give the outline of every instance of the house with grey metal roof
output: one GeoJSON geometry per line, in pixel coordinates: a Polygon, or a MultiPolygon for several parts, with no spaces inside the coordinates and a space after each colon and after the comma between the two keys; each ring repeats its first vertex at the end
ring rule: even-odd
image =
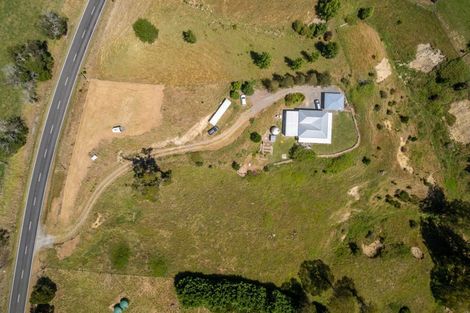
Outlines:
{"type": "Polygon", "coordinates": [[[331,112],[308,109],[296,109],[292,110],[283,110],[283,134],[288,137],[296,137],[299,143],[308,143],[331,144],[332,136],[332,114],[331,112]]]}
{"type": "Polygon", "coordinates": [[[345,101],[345,97],[343,93],[339,92],[322,92],[321,95],[321,101],[322,109],[329,111],[343,111],[344,109],[345,101]]]}

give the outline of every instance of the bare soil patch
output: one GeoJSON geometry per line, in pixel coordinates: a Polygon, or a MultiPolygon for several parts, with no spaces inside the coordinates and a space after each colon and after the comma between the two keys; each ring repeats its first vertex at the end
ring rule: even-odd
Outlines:
{"type": "Polygon", "coordinates": [[[352,197],[357,201],[360,199],[359,188],[359,186],[355,186],[353,187],[348,191],[348,195],[352,197]]]}
{"type": "Polygon", "coordinates": [[[368,245],[364,244],[361,245],[362,252],[367,256],[367,257],[372,258],[376,257],[384,247],[383,243],[379,240],[378,239],[368,245]]]}
{"type": "Polygon", "coordinates": [[[98,214],[96,220],[93,222],[91,228],[96,229],[100,226],[101,226],[104,221],[103,215],[99,213],[98,214]]]}
{"type": "Polygon", "coordinates": [[[74,253],[73,252],[80,242],[80,235],[77,235],[77,236],[70,240],[62,244],[57,248],[56,249],[59,260],[62,260],[72,255],[74,253]]]}
{"type": "Polygon", "coordinates": [[[466,144],[470,143],[470,100],[464,100],[452,103],[449,112],[450,113],[455,116],[456,120],[454,124],[450,127],[450,131],[452,138],[456,141],[466,144]]]}
{"type": "Polygon", "coordinates": [[[413,167],[409,165],[409,158],[402,150],[404,149],[402,149],[406,144],[407,141],[406,138],[400,137],[400,145],[397,152],[397,160],[401,168],[412,174],[414,171],[413,167]]]}
{"type": "Polygon", "coordinates": [[[416,59],[409,63],[409,67],[416,70],[426,73],[429,73],[436,66],[443,61],[445,57],[439,49],[433,49],[430,43],[426,44],[420,44],[417,46],[416,59]]]}
{"type": "Polygon", "coordinates": [[[383,81],[387,78],[392,74],[392,69],[389,61],[387,58],[383,58],[381,62],[377,65],[375,67],[377,74],[376,82],[379,83],[383,81]]]}
{"type": "Polygon", "coordinates": [[[59,220],[67,223],[74,214],[73,208],[81,183],[94,162],[100,162],[98,146],[104,141],[109,141],[113,139],[141,135],[159,126],[161,122],[161,114],[160,109],[163,98],[163,86],[157,85],[127,83],[95,80],[91,79],[80,123],[63,191],[62,201],[58,212],[52,212],[53,216],[57,214],[59,220]],[[111,128],[119,124],[126,129],[122,133],[112,133],[111,128]],[[92,153],[97,153],[99,159],[93,162],[90,157],[92,153]]]}

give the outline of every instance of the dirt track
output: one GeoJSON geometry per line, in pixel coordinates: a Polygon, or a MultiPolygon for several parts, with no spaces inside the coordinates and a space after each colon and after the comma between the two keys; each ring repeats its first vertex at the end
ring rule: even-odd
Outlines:
{"type": "MultiPolygon", "coordinates": [[[[236,121],[225,131],[214,137],[198,142],[186,145],[159,149],[152,152],[154,157],[161,157],[200,151],[210,151],[217,150],[232,143],[249,124],[249,120],[279,100],[283,98],[286,94],[294,92],[301,92],[305,94],[307,99],[311,98],[312,93],[317,92],[318,87],[308,86],[297,86],[289,89],[284,89],[272,94],[265,91],[258,91],[252,96],[248,98],[249,103],[253,103],[253,106],[248,110],[242,113],[236,121]]],[[[117,166],[114,171],[98,184],[89,198],[85,203],[80,215],[73,227],[67,230],[63,236],[57,236],[55,242],[59,244],[74,238],[87,219],[88,216],[94,205],[106,188],[112,184],[116,179],[123,175],[131,169],[131,163],[125,163],[117,166]]],[[[354,146],[338,153],[330,155],[324,155],[319,157],[335,157],[348,152],[359,146],[360,142],[360,135],[357,126],[356,119],[354,118],[355,123],[358,134],[358,139],[354,146]]]]}

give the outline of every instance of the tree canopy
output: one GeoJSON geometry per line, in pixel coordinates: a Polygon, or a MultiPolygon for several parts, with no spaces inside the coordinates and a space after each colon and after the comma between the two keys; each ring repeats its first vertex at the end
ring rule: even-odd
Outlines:
{"type": "Polygon", "coordinates": [[[421,221],[421,233],[425,244],[430,254],[434,264],[431,274],[431,292],[438,302],[456,310],[468,310],[469,308],[463,300],[470,298],[470,246],[467,241],[463,238],[462,234],[468,235],[468,231],[470,228],[470,203],[458,200],[447,201],[444,193],[440,188],[432,187],[426,199],[421,202],[420,207],[422,211],[429,215],[421,221]]]}
{"type": "Polygon", "coordinates": [[[28,128],[25,124],[21,117],[17,116],[13,116],[6,120],[0,120],[0,156],[4,156],[6,157],[16,153],[19,148],[23,146],[26,142],[28,132],[28,128]]]}
{"type": "Polygon", "coordinates": [[[133,29],[136,35],[142,42],[151,43],[155,42],[155,41],[158,37],[159,31],[151,22],[146,19],[139,18],[133,25],[133,29]]]}
{"type": "Polygon", "coordinates": [[[216,275],[207,275],[196,273],[181,273],[176,276],[174,284],[178,299],[184,308],[191,308],[204,307],[209,310],[215,312],[236,312],[245,313],[249,312],[266,313],[296,313],[297,309],[292,298],[276,287],[268,287],[258,282],[244,279],[240,277],[216,275]]]}
{"type": "Polygon", "coordinates": [[[143,194],[148,194],[152,190],[157,189],[162,183],[171,181],[172,170],[164,171],[160,168],[156,162],[155,158],[151,156],[152,149],[143,149],[141,154],[136,156],[132,158],[132,166],[134,174],[134,181],[132,185],[135,189],[139,191],[143,194]]]}
{"type": "Polygon", "coordinates": [[[267,68],[270,66],[272,58],[270,54],[267,52],[263,52],[259,53],[254,51],[251,51],[250,54],[254,64],[260,68],[263,69],[267,68]]]}
{"type": "Polygon", "coordinates": [[[31,294],[30,301],[33,304],[48,304],[54,298],[57,291],[57,286],[50,278],[46,276],[40,277],[35,285],[31,294]]]}
{"type": "Polygon", "coordinates": [[[66,35],[68,30],[68,24],[67,26],[68,18],[61,16],[55,12],[50,11],[40,16],[39,27],[42,33],[50,39],[56,40],[61,38],[61,37],[66,35]]]}
{"type": "Polygon", "coordinates": [[[192,30],[186,30],[188,31],[183,31],[183,37],[184,41],[188,42],[189,43],[193,44],[197,42],[197,40],[196,36],[192,30]]]}
{"type": "Polygon", "coordinates": [[[302,283],[303,288],[313,296],[317,296],[328,289],[332,287],[334,281],[334,277],[329,266],[319,259],[315,260],[311,260],[305,261],[301,264],[300,269],[298,274],[302,283]]]}
{"type": "Polygon", "coordinates": [[[339,49],[339,45],[335,42],[329,41],[331,42],[326,43],[322,42],[318,42],[316,45],[317,48],[322,56],[328,59],[335,58],[338,53],[339,49]]]}
{"type": "Polygon", "coordinates": [[[339,10],[341,5],[340,0],[319,0],[316,6],[316,12],[319,17],[325,20],[328,20],[333,17],[337,14],[339,10]]]}

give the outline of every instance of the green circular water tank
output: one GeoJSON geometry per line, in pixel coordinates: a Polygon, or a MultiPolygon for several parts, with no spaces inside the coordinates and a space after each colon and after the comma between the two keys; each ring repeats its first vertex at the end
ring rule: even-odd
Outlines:
{"type": "Polygon", "coordinates": [[[123,313],[123,311],[119,304],[116,304],[114,307],[114,311],[112,312],[117,313],[123,313]]]}
{"type": "Polygon", "coordinates": [[[129,301],[127,299],[123,298],[122,300],[121,298],[120,304],[120,308],[121,306],[122,310],[126,310],[129,306],[129,301]]]}

